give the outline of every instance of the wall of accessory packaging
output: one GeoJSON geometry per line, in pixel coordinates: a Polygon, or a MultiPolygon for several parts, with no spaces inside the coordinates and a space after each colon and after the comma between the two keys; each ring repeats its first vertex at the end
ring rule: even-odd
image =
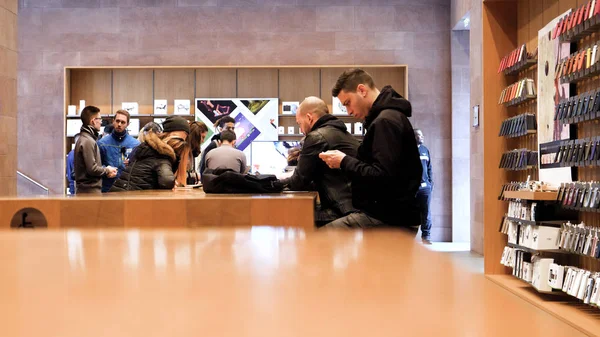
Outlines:
{"type": "Polygon", "coordinates": [[[529,175],[534,180],[538,179],[537,146],[537,124],[536,120],[537,112],[536,102],[537,98],[535,83],[537,76],[537,50],[528,50],[524,43],[509,53],[502,59],[498,71],[502,73],[510,84],[502,91],[498,103],[506,107],[507,115],[498,131],[500,137],[505,137],[506,149],[502,156],[499,167],[505,170],[509,181],[525,181],[529,175]]]}
{"type": "Polygon", "coordinates": [[[503,185],[499,198],[507,204],[507,212],[500,224],[499,231],[507,236],[507,243],[499,263],[512,269],[512,275],[531,284],[538,292],[576,298],[586,305],[600,307],[600,74],[600,3],[596,8],[596,0],[578,2],[570,13],[560,19],[549,34],[548,40],[557,39],[569,49],[569,56],[556,58],[555,64],[535,60],[538,51],[527,51],[531,43],[521,45],[502,59],[499,71],[516,78],[516,86],[510,86],[502,92],[499,102],[507,107],[508,117],[502,124],[499,136],[508,138],[506,142],[511,151],[502,157],[500,168],[520,170],[506,176],[510,182],[503,185]],[[529,182],[525,180],[539,181],[539,170],[561,168],[571,168],[571,182],[563,182],[556,194],[532,193],[527,197],[519,198],[511,192],[524,189],[543,190],[541,184],[529,182]],[[554,67],[554,110],[542,109],[536,114],[537,87],[538,87],[536,70],[541,69],[548,75],[548,67],[554,67]],[[561,139],[560,132],[555,135],[555,141],[538,144],[537,123],[538,114],[542,120],[553,119],[556,131],[558,126],[569,129],[569,139],[561,139]],[[539,151],[539,161],[530,166],[528,151],[539,151]],[[569,88],[559,93],[561,85],[569,88]]]}
{"type": "Polygon", "coordinates": [[[597,184],[600,180],[600,74],[600,3],[596,0],[582,2],[559,22],[555,29],[555,35],[561,42],[570,43],[571,54],[566,58],[560,59],[556,68],[560,83],[569,84],[569,99],[559,101],[555,108],[554,119],[570,126],[571,146],[563,146],[563,152],[558,151],[555,160],[572,167],[572,179],[575,183],[562,185],[558,195],[560,208],[576,211],[579,221],[573,221],[574,224],[584,223],[587,229],[578,229],[579,233],[569,242],[565,242],[565,233],[568,239],[573,237],[573,231],[568,231],[563,225],[561,250],[571,250],[574,254],[568,257],[576,267],[600,273],[600,261],[598,257],[598,247],[592,247],[600,233],[595,231],[600,228],[600,191],[597,184]],[[566,62],[573,60],[572,69],[566,69],[566,62]],[[569,159],[568,152],[570,148],[573,152],[569,159]]]}

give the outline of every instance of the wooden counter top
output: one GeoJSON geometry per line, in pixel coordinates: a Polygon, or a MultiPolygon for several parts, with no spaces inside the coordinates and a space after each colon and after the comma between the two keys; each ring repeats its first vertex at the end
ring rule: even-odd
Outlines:
{"type": "Polygon", "coordinates": [[[24,208],[32,208],[41,212],[46,219],[48,228],[124,228],[128,227],[140,228],[230,227],[271,226],[294,227],[309,229],[314,228],[314,208],[317,192],[287,192],[276,194],[207,194],[197,189],[181,189],[174,191],[135,191],[119,193],[109,193],[100,195],[60,196],[29,198],[0,198],[0,228],[8,228],[15,214],[24,208]]]}
{"type": "Polygon", "coordinates": [[[576,337],[584,334],[507,291],[444,254],[428,251],[412,237],[401,231],[314,231],[263,227],[246,230],[95,231],[0,231],[0,256],[2,272],[0,279],[0,318],[3,336],[35,337],[44,336],[79,337],[112,336],[258,336],[512,336],[576,337]]]}

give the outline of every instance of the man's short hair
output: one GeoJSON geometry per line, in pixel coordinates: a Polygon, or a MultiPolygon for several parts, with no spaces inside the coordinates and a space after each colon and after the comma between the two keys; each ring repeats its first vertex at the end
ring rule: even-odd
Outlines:
{"type": "Polygon", "coordinates": [[[363,84],[367,86],[372,89],[376,88],[372,76],[362,69],[358,68],[355,68],[344,71],[339,77],[335,85],[332,89],[332,96],[337,97],[342,90],[346,92],[355,92],[359,84],[363,84]]]}
{"type": "Polygon", "coordinates": [[[92,120],[93,116],[99,113],[100,109],[94,106],[86,106],[82,111],[80,118],[84,126],[90,125],[92,120]]]}
{"type": "Polygon", "coordinates": [[[124,110],[121,109],[116,111],[114,119],[116,120],[116,117],[118,114],[125,115],[127,119],[127,123],[129,124],[130,120],[130,113],[128,111],[124,110]]]}
{"type": "Polygon", "coordinates": [[[230,143],[236,140],[236,135],[233,131],[227,130],[223,130],[225,131],[221,132],[220,139],[222,141],[226,141],[230,143]]]}
{"type": "Polygon", "coordinates": [[[228,115],[226,116],[225,116],[216,121],[215,125],[214,125],[215,127],[218,126],[222,128],[227,123],[234,123],[235,125],[235,119],[228,115]]]}

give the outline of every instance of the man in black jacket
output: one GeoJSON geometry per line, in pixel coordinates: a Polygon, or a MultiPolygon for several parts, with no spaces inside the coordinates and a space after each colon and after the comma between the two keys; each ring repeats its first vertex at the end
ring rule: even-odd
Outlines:
{"type": "Polygon", "coordinates": [[[412,112],[411,104],[389,86],[383,87],[381,91],[377,89],[371,76],[362,69],[352,69],[344,72],[338,79],[332,91],[332,95],[339,98],[340,102],[345,106],[349,114],[364,121],[364,127],[367,131],[356,157],[349,156],[337,150],[329,151],[320,154],[321,159],[331,168],[339,168],[351,177],[352,183],[353,204],[359,211],[327,224],[326,228],[363,228],[387,226],[418,228],[420,221],[419,209],[416,202],[416,196],[421,180],[422,170],[413,129],[408,119],[412,112]]]}
{"type": "Polygon", "coordinates": [[[356,156],[359,143],[355,137],[349,134],[344,123],[334,116],[330,115],[326,103],[317,97],[307,97],[300,105],[297,111],[296,120],[302,133],[306,135],[300,154],[297,166],[292,176],[279,181],[291,189],[297,191],[310,190],[313,184],[319,193],[320,205],[315,212],[315,223],[318,228],[332,221],[356,211],[352,204],[352,194],[349,177],[339,170],[331,169],[319,159],[319,153],[330,150],[338,150],[352,157],[356,156]]]}
{"type": "Polygon", "coordinates": [[[215,134],[211,139],[211,143],[206,147],[201,156],[199,171],[200,175],[206,170],[206,155],[212,150],[218,147],[218,143],[220,140],[221,132],[227,130],[234,132],[235,128],[235,119],[228,115],[219,119],[215,124],[216,130],[220,133],[215,134]]]}
{"type": "Polygon", "coordinates": [[[423,132],[419,129],[415,129],[415,137],[418,145],[418,149],[422,166],[422,174],[421,183],[417,195],[417,200],[421,214],[421,223],[422,241],[426,244],[431,244],[431,231],[432,225],[430,207],[431,197],[433,189],[433,178],[431,160],[429,149],[424,144],[424,137],[423,132]]]}

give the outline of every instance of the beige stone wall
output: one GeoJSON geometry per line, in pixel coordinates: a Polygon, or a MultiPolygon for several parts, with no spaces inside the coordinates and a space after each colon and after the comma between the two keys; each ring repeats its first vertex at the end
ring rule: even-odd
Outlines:
{"type": "Polygon", "coordinates": [[[17,48],[17,18],[18,4],[17,0],[0,0],[0,196],[7,196],[16,195],[17,146],[17,61],[18,57],[17,48]]]}
{"type": "Polygon", "coordinates": [[[451,0],[451,26],[454,27],[458,22],[462,18],[468,13],[470,14],[470,55],[469,59],[470,93],[470,112],[474,106],[479,105],[479,116],[480,126],[477,128],[470,128],[470,195],[471,249],[476,252],[483,254],[483,238],[484,234],[483,205],[483,181],[484,177],[483,164],[483,136],[484,108],[482,102],[482,70],[482,0],[451,0]]]}

